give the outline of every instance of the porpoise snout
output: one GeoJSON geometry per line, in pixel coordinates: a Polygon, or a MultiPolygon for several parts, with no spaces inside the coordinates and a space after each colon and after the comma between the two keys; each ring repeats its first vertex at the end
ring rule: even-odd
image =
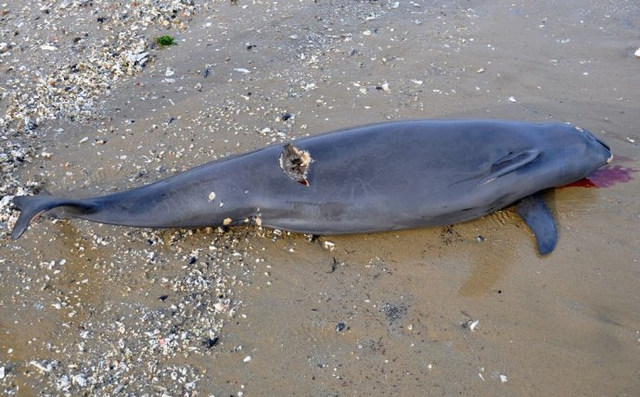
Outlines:
{"type": "Polygon", "coordinates": [[[613,156],[614,157],[610,147],[604,142],[596,137],[594,137],[595,139],[601,146],[605,150],[605,154],[607,157],[606,163],[609,164],[613,160],[613,156]]]}
{"type": "Polygon", "coordinates": [[[613,160],[613,155],[611,149],[607,144],[597,137],[592,133],[586,130],[582,131],[587,135],[588,139],[594,143],[594,148],[602,157],[604,161],[608,164],[613,160]]]}

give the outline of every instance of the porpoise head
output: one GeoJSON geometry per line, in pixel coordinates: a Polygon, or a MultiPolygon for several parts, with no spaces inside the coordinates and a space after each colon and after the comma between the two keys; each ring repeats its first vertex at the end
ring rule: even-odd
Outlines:
{"type": "Polygon", "coordinates": [[[556,181],[556,187],[571,183],[586,177],[599,168],[611,162],[613,157],[610,147],[587,130],[566,124],[549,123],[544,132],[544,139],[546,143],[543,147],[541,166],[549,179],[556,181]]]}

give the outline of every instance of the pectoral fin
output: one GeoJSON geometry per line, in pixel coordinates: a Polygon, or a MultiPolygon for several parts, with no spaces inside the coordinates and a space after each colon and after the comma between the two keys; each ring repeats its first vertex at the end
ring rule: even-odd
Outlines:
{"type": "Polygon", "coordinates": [[[557,229],[553,218],[548,208],[544,202],[541,193],[539,192],[519,201],[516,205],[516,212],[525,222],[534,234],[537,241],[538,248],[540,255],[547,255],[553,251],[557,242],[557,229]]]}
{"type": "Polygon", "coordinates": [[[489,174],[479,182],[479,185],[483,185],[523,167],[535,161],[539,157],[540,153],[538,150],[533,149],[529,150],[526,150],[511,152],[494,163],[491,167],[489,174]]]}

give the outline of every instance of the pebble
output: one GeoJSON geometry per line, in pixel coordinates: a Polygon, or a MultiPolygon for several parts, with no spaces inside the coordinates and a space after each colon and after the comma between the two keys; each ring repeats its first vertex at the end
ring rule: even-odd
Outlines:
{"type": "Polygon", "coordinates": [[[214,304],[214,308],[216,312],[222,312],[226,309],[226,305],[225,304],[221,302],[216,302],[218,303],[214,304]]]}
{"type": "Polygon", "coordinates": [[[87,383],[85,376],[81,375],[75,375],[74,377],[73,375],[72,381],[81,387],[85,387],[87,383]]]}
{"type": "Polygon", "coordinates": [[[323,244],[323,248],[329,250],[329,251],[333,251],[335,248],[335,243],[328,241],[324,241],[323,244]]]}

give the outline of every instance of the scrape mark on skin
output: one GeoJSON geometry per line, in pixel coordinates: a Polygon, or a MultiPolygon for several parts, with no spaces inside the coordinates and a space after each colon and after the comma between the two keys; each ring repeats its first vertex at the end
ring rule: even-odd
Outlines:
{"type": "Polygon", "coordinates": [[[295,147],[290,143],[286,145],[279,159],[279,163],[281,168],[287,176],[305,186],[309,186],[309,183],[307,179],[307,173],[310,165],[313,161],[309,152],[308,151],[300,150],[295,147]]]}

